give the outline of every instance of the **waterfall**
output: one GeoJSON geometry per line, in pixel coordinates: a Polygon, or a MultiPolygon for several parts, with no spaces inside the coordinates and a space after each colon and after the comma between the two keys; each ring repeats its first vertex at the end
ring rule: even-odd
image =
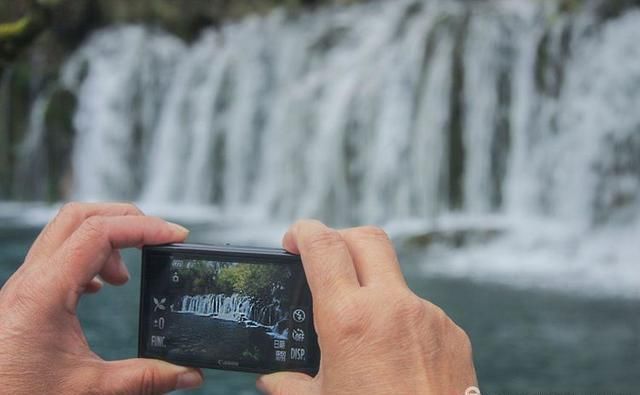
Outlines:
{"type": "Polygon", "coordinates": [[[630,8],[616,16],[602,17],[596,8],[581,2],[570,12],[560,10],[555,1],[500,1],[388,0],[293,14],[281,10],[206,30],[191,44],[161,31],[141,26],[109,27],[94,34],[67,60],[60,81],[77,96],[71,197],[84,200],[132,199],[147,205],[212,206],[229,216],[282,222],[301,217],[318,217],[336,226],[360,223],[422,223],[439,228],[460,220],[465,226],[501,227],[510,244],[489,244],[485,250],[460,254],[439,270],[465,275],[486,270],[487,278],[508,271],[510,279],[556,273],[563,288],[566,280],[586,276],[589,286],[613,288],[622,280],[625,289],[639,289],[639,284],[623,274],[637,267],[640,201],[640,109],[640,11],[630,8]]]}
{"type": "Polygon", "coordinates": [[[76,132],[72,161],[73,169],[73,191],[77,197],[86,200],[125,198],[135,198],[133,192],[143,176],[140,169],[133,165],[143,156],[147,156],[153,143],[161,139],[161,130],[156,133],[155,128],[172,127],[165,118],[169,116],[163,107],[172,104],[163,100],[176,67],[176,63],[183,51],[183,46],[177,39],[164,35],[156,35],[139,28],[123,28],[97,34],[92,41],[80,49],[67,64],[62,72],[62,82],[77,94],[78,106],[73,122],[76,132]]]}
{"type": "Polygon", "coordinates": [[[131,199],[154,203],[219,205],[228,212],[257,213],[270,218],[320,217],[334,223],[383,222],[391,218],[435,218],[446,211],[474,214],[501,213],[550,216],[586,225],[607,219],[624,209],[637,206],[639,168],[632,159],[617,164],[617,151],[628,150],[630,156],[638,154],[638,56],[633,38],[640,32],[640,15],[636,10],[609,22],[600,23],[589,10],[565,15],[547,5],[529,2],[516,6],[497,1],[468,4],[455,2],[403,0],[372,3],[293,16],[280,11],[205,31],[191,46],[159,31],[138,26],[108,28],[94,35],[66,64],[62,79],[80,98],[74,121],[77,134],[73,156],[73,197],[80,199],[131,199]]]}
{"type": "Polygon", "coordinates": [[[46,166],[46,156],[43,143],[45,131],[45,114],[50,98],[48,92],[38,97],[34,102],[30,113],[29,128],[23,141],[19,149],[19,155],[20,161],[16,167],[16,179],[15,191],[18,196],[28,195],[35,191],[29,191],[30,188],[39,190],[34,193],[37,195],[46,195],[48,170],[46,166]],[[32,182],[24,182],[29,179],[32,182]]]}
{"type": "Polygon", "coordinates": [[[286,313],[281,310],[278,303],[273,303],[264,305],[256,303],[253,297],[245,295],[235,294],[230,295],[220,294],[208,294],[206,295],[185,295],[172,307],[172,311],[180,313],[188,313],[222,320],[242,322],[247,326],[254,327],[260,326],[270,329],[274,334],[278,329],[282,332],[278,335],[287,335],[277,325],[287,319],[286,313]]]}

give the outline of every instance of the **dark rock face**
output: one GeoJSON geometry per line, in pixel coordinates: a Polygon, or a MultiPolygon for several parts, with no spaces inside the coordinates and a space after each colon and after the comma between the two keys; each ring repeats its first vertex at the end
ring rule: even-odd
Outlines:
{"type": "Polygon", "coordinates": [[[28,66],[24,64],[11,65],[1,68],[0,85],[0,198],[8,198],[11,194],[17,158],[17,148],[23,139],[27,125],[31,102],[30,87],[31,74],[28,66]]]}

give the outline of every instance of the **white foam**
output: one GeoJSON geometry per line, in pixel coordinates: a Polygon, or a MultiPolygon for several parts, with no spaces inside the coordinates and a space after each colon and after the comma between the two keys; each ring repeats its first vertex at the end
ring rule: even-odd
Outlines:
{"type": "Polygon", "coordinates": [[[561,292],[568,292],[591,296],[610,296],[640,298],[640,279],[638,265],[640,261],[640,230],[636,227],[605,229],[591,233],[577,232],[557,224],[549,223],[512,231],[490,243],[476,244],[457,249],[435,247],[427,252],[422,263],[423,271],[429,275],[440,275],[499,283],[517,287],[550,289],[561,292]]]}

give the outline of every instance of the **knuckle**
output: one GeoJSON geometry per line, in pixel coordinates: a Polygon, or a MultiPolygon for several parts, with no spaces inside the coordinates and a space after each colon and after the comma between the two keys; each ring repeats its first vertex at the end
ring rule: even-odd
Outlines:
{"type": "Polygon", "coordinates": [[[94,216],[85,220],[82,226],[82,232],[86,235],[91,237],[96,236],[102,235],[105,230],[105,221],[103,217],[98,216],[94,216]]]}
{"type": "Polygon", "coordinates": [[[289,230],[295,234],[299,234],[298,235],[302,233],[306,230],[313,228],[315,225],[320,223],[319,221],[312,219],[297,219],[291,226],[289,230]]]}
{"type": "Polygon", "coordinates": [[[449,318],[443,309],[436,305],[431,303],[427,303],[426,307],[429,311],[429,313],[434,323],[441,325],[448,323],[450,321],[449,318]]]}
{"type": "Polygon", "coordinates": [[[139,214],[143,214],[142,210],[134,203],[132,202],[125,202],[121,204],[128,210],[126,211],[128,211],[139,214]]]}
{"type": "Polygon", "coordinates": [[[426,333],[430,334],[425,343],[425,349],[424,353],[425,357],[429,359],[441,354],[447,347],[448,342],[448,318],[442,309],[432,303],[425,301],[424,304],[424,315],[422,321],[418,327],[421,328],[422,334],[426,333]]]}
{"type": "Polygon", "coordinates": [[[425,323],[428,329],[432,333],[437,334],[436,338],[441,338],[448,332],[451,321],[445,312],[439,307],[431,303],[425,301],[424,306],[425,311],[424,316],[425,323]]]}
{"type": "Polygon", "coordinates": [[[426,306],[424,302],[420,299],[414,296],[410,297],[407,297],[400,299],[395,308],[395,313],[396,319],[404,321],[419,322],[423,320],[426,314],[426,306]]]}
{"type": "Polygon", "coordinates": [[[86,254],[87,245],[93,245],[96,247],[102,246],[99,244],[106,240],[106,225],[104,217],[94,216],[85,220],[77,231],[77,236],[79,239],[79,243],[74,243],[71,252],[73,256],[86,254]]]}
{"type": "Polygon", "coordinates": [[[464,356],[471,357],[473,353],[472,344],[470,338],[464,329],[454,323],[455,327],[455,335],[457,348],[464,356]]]}
{"type": "Polygon", "coordinates": [[[471,357],[472,353],[472,345],[469,337],[466,332],[451,319],[441,308],[434,305],[432,327],[440,334],[441,346],[442,346],[456,353],[460,353],[465,356],[471,357]]]}
{"type": "Polygon", "coordinates": [[[68,202],[63,205],[59,211],[58,217],[68,218],[73,221],[78,220],[78,221],[82,219],[84,210],[84,204],[77,202],[68,202]]]}
{"type": "Polygon", "coordinates": [[[326,229],[320,230],[312,233],[306,238],[305,243],[308,250],[315,251],[324,251],[333,249],[338,248],[342,248],[344,245],[344,241],[338,232],[332,229],[326,229]]]}
{"type": "Polygon", "coordinates": [[[156,388],[158,381],[158,374],[153,368],[147,367],[144,368],[140,377],[139,387],[138,393],[147,395],[156,394],[156,388]]]}
{"type": "Polygon", "coordinates": [[[79,202],[73,201],[72,202],[68,202],[63,205],[59,211],[65,213],[70,212],[68,213],[80,211],[83,209],[83,204],[79,202]]]}
{"type": "Polygon", "coordinates": [[[358,304],[352,301],[343,303],[338,307],[334,313],[334,320],[330,323],[327,324],[331,326],[333,331],[338,333],[342,338],[360,337],[365,332],[369,322],[369,318],[366,309],[364,309],[358,304]]]}
{"type": "Polygon", "coordinates": [[[363,226],[365,227],[356,228],[353,233],[358,237],[366,238],[369,239],[373,239],[379,241],[389,242],[390,240],[388,235],[382,228],[375,226],[363,226]]]}

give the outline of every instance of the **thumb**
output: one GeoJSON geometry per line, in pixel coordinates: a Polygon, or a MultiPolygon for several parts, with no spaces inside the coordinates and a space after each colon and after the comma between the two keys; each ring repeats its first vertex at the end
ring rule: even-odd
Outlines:
{"type": "Polygon", "coordinates": [[[303,373],[285,372],[279,372],[259,377],[256,383],[258,390],[265,394],[274,395],[297,394],[310,394],[314,392],[312,386],[313,378],[303,373]]]}
{"type": "Polygon", "coordinates": [[[199,387],[203,382],[203,377],[202,372],[198,369],[179,366],[158,360],[146,359],[130,359],[121,361],[107,362],[110,365],[109,372],[113,380],[109,383],[110,391],[105,392],[112,393],[135,394],[162,394],[179,389],[186,389],[199,387]]]}

